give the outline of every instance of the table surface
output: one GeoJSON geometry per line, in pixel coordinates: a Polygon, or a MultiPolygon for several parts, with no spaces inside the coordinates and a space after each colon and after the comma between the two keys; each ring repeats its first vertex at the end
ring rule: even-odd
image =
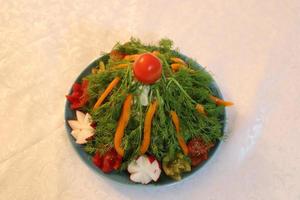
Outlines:
{"type": "Polygon", "coordinates": [[[300,199],[300,97],[299,93],[300,61],[300,1],[296,0],[276,1],[240,0],[214,1],[140,1],[136,0],[118,1],[86,1],[72,0],[58,1],[54,0],[44,1],[33,0],[23,1],[10,1],[0,0],[0,142],[0,199],[100,199],[104,200],[125,199],[238,199],[300,199]],[[147,42],[155,42],[164,37],[170,37],[183,53],[196,59],[213,74],[226,98],[235,102],[235,106],[228,109],[227,137],[211,160],[191,178],[174,186],[153,188],[143,187],[139,188],[117,184],[96,174],[77,155],[67,137],[64,125],[64,115],[65,95],[77,76],[89,63],[103,52],[108,52],[117,41],[126,42],[132,36],[138,37],[147,42]]]}

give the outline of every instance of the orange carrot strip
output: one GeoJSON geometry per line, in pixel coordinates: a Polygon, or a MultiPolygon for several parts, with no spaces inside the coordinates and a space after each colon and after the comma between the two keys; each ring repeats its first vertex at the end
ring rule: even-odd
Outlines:
{"type": "Polygon", "coordinates": [[[186,67],[186,66],[180,63],[175,63],[171,64],[171,67],[173,72],[177,72],[180,68],[185,67],[186,67]]]}
{"type": "Polygon", "coordinates": [[[185,61],[184,61],[181,59],[177,57],[173,57],[169,58],[172,59],[170,60],[176,63],[180,63],[184,65],[186,65],[185,61]]]}
{"type": "Polygon", "coordinates": [[[177,113],[174,111],[172,111],[170,112],[171,116],[173,122],[177,133],[181,132],[180,131],[180,126],[179,122],[180,124],[179,119],[177,113]]]}
{"type": "Polygon", "coordinates": [[[155,102],[151,103],[146,114],[144,124],[144,134],[142,144],[140,150],[141,154],[145,154],[149,147],[151,139],[151,132],[152,120],[157,108],[158,103],[156,102],[158,101],[153,101],[155,102]]]}
{"type": "Polygon", "coordinates": [[[114,65],[112,69],[119,69],[128,67],[128,63],[122,63],[120,64],[119,64],[115,66],[114,65]]]}
{"type": "Polygon", "coordinates": [[[118,122],[114,138],[114,145],[115,149],[120,156],[123,157],[124,155],[124,149],[121,147],[122,139],[124,135],[124,131],[128,123],[130,116],[131,112],[131,108],[132,100],[133,97],[130,93],[126,98],[123,104],[121,115],[118,121],[118,122]]]}
{"type": "Polygon", "coordinates": [[[196,104],[196,109],[198,112],[203,114],[206,115],[205,109],[203,105],[201,104],[196,104]]]}
{"type": "Polygon", "coordinates": [[[227,101],[225,101],[217,97],[210,95],[210,99],[216,103],[218,105],[228,106],[232,106],[233,104],[233,102],[227,101]]]}
{"type": "Polygon", "coordinates": [[[184,139],[180,133],[180,124],[178,116],[175,111],[171,111],[171,117],[176,130],[176,136],[179,144],[184,154],[184,155],[188,155],[188,148],[184,139]]]}
{"type": "Polygon", "coordinates": [[[156,56],[157,56],[161,53],[158,51],[153,51],[152,54],[156,56]]]}
{"type": "Polygon", "coordinates": [[[108,95],[112,90],[118,83],[120,80],[119,76],[118,78],[117,76],[108,86],[105,90],[100,96],[93,108],[94,110],[98,108],[103,102],[108,95]]]}
{"type": "Polygon", "coordinates": [[[139,54],[134,54],[130,55],[126,55],[124,58],[124,60],[133,61],[134,61],[141,55],[139,54]]]}

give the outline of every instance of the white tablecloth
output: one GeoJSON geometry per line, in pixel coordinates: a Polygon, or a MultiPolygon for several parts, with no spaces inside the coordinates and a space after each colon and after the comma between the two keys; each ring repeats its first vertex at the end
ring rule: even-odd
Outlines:
{"type": "Polygon", "coordinates": [[[260,1],[256,0],[243,1],[237,0],[215,1],[144,1],[132,0],[122,1],[36,0],[16,1],[0,0],[0,187],[0,199],[6,200],[21,199],[99,199],[103,200],[126,199],[229,199],[300,199],[300,55],[300,2],[296,0],[279,1],[275,0],[260,1]],[[64,126],[64,113],[65,95],[80,72],[104,51],[109,51],[116,42],[129,40],[130,36],[136,36],[147,42],[155,42],[164,37],[170,37],[183,53],[196,59],[214,75],[226,98],[235,102],[235,106],[228,109],[228,136],[212,159],[192,177],[174,186],[153,188],[119,185],[94,173],[78,156],[68,140],[64,126]]]}

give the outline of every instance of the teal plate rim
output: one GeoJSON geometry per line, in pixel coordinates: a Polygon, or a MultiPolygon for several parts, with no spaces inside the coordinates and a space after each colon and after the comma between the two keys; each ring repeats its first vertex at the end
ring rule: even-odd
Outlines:
{"type": "MultiPolygon", "coordinates": [[[[182,176],[182,180],[176,181],[168,177],[162,173],[161,176],[157,182],[152,182],[147,185],[138,184],[130,181],[128,172],[120,172],[122,173],[113,172],[109,174],[104,173],[98,168],[94,165],[91,159],[92,157],[83,150],[83,146],[75,143],[75,141],[71,133],[71,128],[67,122],[67,120],[76,119],[75,111],[70,108],[70,104],[66,99],[65,108],[65,126],[67,133],[69,139],[73,147],[80,157],[86,164],[90,168],[96,173],[102,177],[104,177],[108,180],[124,185],[139,186],[155,186],[153,187],[162,186],[168,186],[183,182],[189,177],[194,174],[208,162],[215,153],[219,146],[222,141],[217,141],[214,146],[209,152],[208,159],[204,161],[198,166],[193,168],[191,172],[185,173],[182,176]]],[[[79,75],[73,83],[80,82],[82,78],[91,73],[92,68],[96,67],[99,63],[100,60],[108,59],[108,53],[96,59],[85,68],[79,75]]],[[[223,98],[222,94],[215,80],[213,78],[213,82],[210,87],[216,97],[223,98]]],[[[224,135],[225,128],[226,124],[226,109],[224,108],[223,114],[220,119],[222,122],[222,134],[224,135]]],[[[182,59],[186,60],[189,58],[182,54],[177,52],[182,59]]],[[[195,63],[201,71],[206,69],[196,62],[195,63]]],[[[72,85],[68,93],[69,95],[72,91],[72,85]]]]}

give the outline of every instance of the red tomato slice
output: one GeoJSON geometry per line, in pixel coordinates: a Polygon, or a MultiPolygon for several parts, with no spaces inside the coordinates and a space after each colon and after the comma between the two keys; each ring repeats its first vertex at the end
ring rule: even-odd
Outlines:
{"type": "Polygon", "coordinates": [[[116,157],[116,159],[114,163],[113,168],[116,170],[120,168],[122,161],[122,157],[121,156],[117,154],[116,157]]]}
{"type": "Polygon", "coordinates": [[[81,85],[78,83],[74,83],[73,87],[73,91],[80,91],[81,89],[81,85]]]}
{"type": "Polygon", "coordinates": [[[201,156],[190,157],[191,161],[191,165],[194,166],[196,166],[203,162],[203,161],[207,159],[207,153],[205,157],[205,155],[201,156]]]}
{"type": "Polygon", "coordinates": [[[101,169],[104,173],[109,173],[113,171],[113,169],[110,159],[105,159],[104,157],[103,163],[101,169]]]}
{"type": "Polygon", "coordinates": [[[200,163],[208,158],[208,153],[211,148],[212,146],[213,148],[213,144],[206,144],[202,139],[198,138],[192,138],[194,139],[190,140],[188,144],[189,156],[192,162],[192,166],[196,166],[200,164],[200,163]]]}
{"type": "Polygon", "coordinates": [[[160,79],[162,71],[162,65],[160,61],[157,57],[150,53],[145,53],[138,57],[134,64],[133,70],[134,72],[135,77],[141,82],[145,84],[151,84],[155,83],[158,79],[160,79]]]}
{"type": "Polygon", "coordinates": [[[102,166],[103,161],[103,157],[101,156],[99,156],[101,155],[97,152],[92,159],[93,163],[98,167],[101,168],[102,166]]]}
{"type": "Polygon", "coordinates": [[[102,156],[100,156],[97,152],[94,156],[93,159],[93,163],[105,173],[109,173],[120,168],[122,161],[122,157],[118,155],[115,149],[113,148],[109,150],[102,156]]]}
{"type": "Polygon", "coordinates": [[[71,106],[71,109],[75,110],[81,107],[81,104],[77,102],[73,102],[71,106]]]}
{"type": "Polygon", "coordinates": [[[66,97],[68,100],[69,101],[72,103],[76,101],[77,100],[76,97],[75,97],[72,95],[67,95],[66,97]]]}
{"type": "Polygon", "coordinates": [[[70,95],[75,98],[80,98],[82,96],[82,92],[80,91],[75,91],[70,95]]]}
{"type": "Polygon", "coordinates": [[[86,91],[88,87],[88,82],[89,84],[88,80],[84,79],[82,82],[82,83],[81,87],[83,92],[85,92],[86,91]]]}
{"type": "Polygon", "coordinates": [[[88,88],[88,80],[84,80],[83,79],[82,84],[76,83],[73,85],[73,90],[71,95],[67,95],[66,98],[70,101],[72,110],[73,109],[76,109],[84,106],[87,102],[89,98],[87,90],[88,88]]]}

